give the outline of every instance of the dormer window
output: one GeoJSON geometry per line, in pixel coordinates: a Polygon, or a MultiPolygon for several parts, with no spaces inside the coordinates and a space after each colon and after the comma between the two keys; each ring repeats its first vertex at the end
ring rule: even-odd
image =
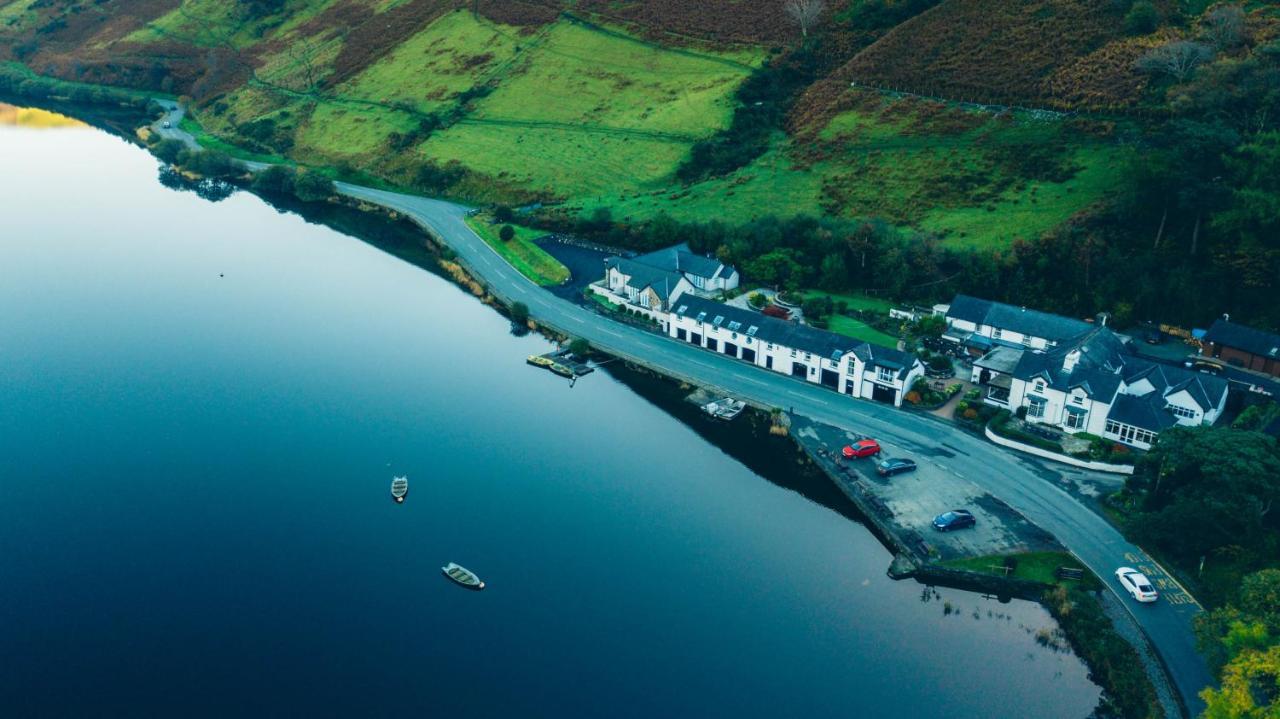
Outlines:
{"type": "Polygon", "coordinates": [[[1079,395],[1072,396],[1072,402],[1077,405],[1083,405],[1084,397],[1079,395]]]}
{"type": "Polygon", "coordinates": [[[1045,383],[1043,380],[1037,379],[1034,384],[1034,391],[1040,393],[1044,392],[1045,388],[1045,383]]]}

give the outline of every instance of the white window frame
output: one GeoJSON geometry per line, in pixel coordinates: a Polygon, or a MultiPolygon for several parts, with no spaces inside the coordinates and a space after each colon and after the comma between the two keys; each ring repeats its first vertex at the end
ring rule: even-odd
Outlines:
{"type": "Polygon", "coordinates": [[[894,381],[894,372],[888,368],[880,367],[876,367],[876,378],[879,382],[892,384],[894,381]]]}

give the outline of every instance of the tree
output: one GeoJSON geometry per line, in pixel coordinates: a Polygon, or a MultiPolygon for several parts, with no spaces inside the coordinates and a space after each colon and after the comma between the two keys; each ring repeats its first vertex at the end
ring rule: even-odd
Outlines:
{"type": "Polygon", "coordinates": [[[743,268],[747,274],[761,282],[775,286],[784,285],[801,274],[801,267],[795,258],[795,250],[785,249],[776,249],[744,262],[743,268]]]}
{"type": "Polygon", "coordinates": [[[499,238],[504,242],[510,242],[515,236],[515,229],[510,224],[502,226],[499,231],[499,238]]]}
{"type": "Polygon", "coordinates": [[[1158,442],[1143,462],[1134,483],[1147,485],[1142,512],[1134,519],[1132,528],[1140,541],[1149,541],[1189,564],[1221,548],[1235,546],[1247,551],[1260,551],[1267,542],[1265,525],[1280,493],[1280,452],[1276,440],[1262,433],[1221,427],[1175,427],[1161,433],[1158,442]]]}
{"type": "Polygon", "coordinates": [[[1220,688],[1204,690],[1201,695],[1206,703],[1206,709],[1201,716],[1205,719],[1273,719],[1280,716],[1280,646],[1274,646],[1265,651],[1249,650],[1243,652],[1225,667],[1220,688]]]}
{"type": "Polygon", "coordinates": [[[294,192],[294,173],[288,168],[278,165],[273,165],[255,175],[252,182],[252,187],[255,191],[280,194],[290,194],[294,192]]]}
{"type": "Polygon", "coordinates": [[[494,218],[499,222],[508,223],[514,220],[514,214],[512,208],[506,205],[498,205],[494,210],[494,218]]]}
{"type": "Polygon", "coordinates": [[[1124,20],[1125,31],[1131,35],[1146,35],[1152,33],[1159,25],[1159,14],[1152,2],[1148,0],[1139,0],[1134,3],[1126,14],[1124,20]]]}
{"type": "Polygon", "coordinates": [[[179,156],[186,150],[186,146],[180,141],[175,139],[163,139],[151,148],[154,155],[165,163],[173,164],[178,161],[179,156]]]}
{"type": "Polygon", "coordinates": [[[1245,38],[1245,13],[1239,5],[1220,5],[1213,8],[1202,17],[1200,24],[1201,35],[1211,44],[1220,50],[1232,48],[1241,44],[1245,38]]]}
{"type": "Polygon", "coordinates": [[[590,343],[585,338],[574,338],[569,345],[569,351],[574,355],[581,358],[588,356],[592,350],[590,343]]]}
{"type": "Polygon", "coordinates": [[[298,174],[294,182],[294,192],[296,197],[305,202],[314,202],[326,200],[335,195],[334,183],[328,178],[318,173],[309,171],[298,174]]]}
{"type": "Polygon", "coordinates": [[[1212,52],[1208,46],[1194,41],[1178,40],[1168,42],[1152,49],[1138,59],[1135,64],[1136,69],[1152,74],[1167,74],[1178,82],[1184,82],[1194,73],[1195,69],[1212,58],[1212,52]]]}
{"type": "Polygon", "coordinates": [[[510,304],[509,311],[512,322],[519,325],[524,325],[528,322],[529,316],[529,307],[524,303],[518,301],[510,304]]]}
{"type": "Polygon", "coordinates": [[[803,38],[807,38],[810,30],[817,25],[825,11],[825,3],[821,0],[786,0],[784,10],[791,21],[801,29],[803,38]]]}

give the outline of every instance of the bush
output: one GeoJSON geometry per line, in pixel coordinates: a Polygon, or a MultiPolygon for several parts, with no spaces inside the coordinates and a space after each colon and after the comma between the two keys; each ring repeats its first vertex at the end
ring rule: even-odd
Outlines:
{"type": "Polygon", "coordinates": [[[510,242],[515,236],[515,230],[510,224],[501,226],[499,233],[499,238],[504,242],[510,242]]]}
{"type": "Polygon", "coordinates": [[[748,303],[754,308],[759,309],[765,306],[767,302],[767,298],[761,292],[754,292],[748,296],[748,303]]]}
{"type": "Polygon", "coordinates": [[[1159,25],[1159,15],[1154,5],[1148,0],[1137,0],[1126,14],[1124,20],[1125,32],[1131,35],[1147,35],[1154,31],[1159,25]]]}
{"type": "Polygon", "coordinates": [[[917,405],[921,403],[922,399],[921,394],[913,389],[905,396],[905,400],[909,403],[913,405],[917,405]]]}
{"type": "Polygon", "coordinates": [[[152,151],[155,156],[164,162],[171,164],[175,163],[186,149],[185,145],[181,141],[174,139],[163,139],[157,143],[152,147],[152,151]]]}
{"type": "Polygon", "coordinates": [[[297,198],[305,202],[314,202],[327,200],[335,194],[336,190],[333,182],[328,178],[315,172],[305,172],[298,174],[294,182],[294,193],[297,198]]]}
{"type": "Polygon", "coordinates": [[[509,308],[510,317],[513,323],[522,325],[526,324],[529,318],[529,308],[524,302],[513,302],[509,308]]]}
{"type": "Polygon", "coordinates": [[[255,191],[279,194],[293,194],[295,178],[291,170],[279,165],[269,167],[255,175],[251,185],[255,191]]]}
{"type": "Polygon", "coordinates": [[[176,162],[187,170],[208,178],[223,178],[232,176],[239,172],[239,167],[228,155],[214,150],[183,150],[178,156],[176,162]]]}
{"type": "Polygon", "coordinates": [[[495,220],[501,223],[510,223],[514,218],[514,212],[509,206],[503,205],[498,205],[494,210],[494,216],[495,220]]]}

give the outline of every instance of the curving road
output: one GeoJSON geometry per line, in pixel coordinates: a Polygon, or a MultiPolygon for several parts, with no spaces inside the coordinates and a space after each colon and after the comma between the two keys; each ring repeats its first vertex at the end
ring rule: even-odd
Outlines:
{"type": "MultiPolygon", "coordinates": [[[[524,302],[537,320],[572,336],[583,337],[600,349],[700,385],[718,388],[764,406],[780,406],[818,421],[874,437],[890,448],[919,453],[943,448],[954,455],[945,462],[948,470],[977,484],[1052,534],[1116,593],[1154,646],[1186,708],[1195,716],[1204,708],[1197,694],[1213,680],[1196,648],[1190,621],[1202,609],[1158,565],[1095,512],[1058,486],[1055,480],[1089,474],[1012,453],[932,417],[850,397],[614,321],[544,291],[511,268],[463,222],[469,208],[447,202],[337,182],[338,192],[403,213],[454,250],[462,262],[502,300],[524,302]],[[1139,566],[1163,587],[1161,601],[1153,605],[1138,605],[1118,591],[1112,572],[1120,565],[1139,566]]],[[[172,128],[153,127],[163,135],[194,144],[191,136],[177,129],[182,110],[174,105],[166,116],[172,128]]]]}

